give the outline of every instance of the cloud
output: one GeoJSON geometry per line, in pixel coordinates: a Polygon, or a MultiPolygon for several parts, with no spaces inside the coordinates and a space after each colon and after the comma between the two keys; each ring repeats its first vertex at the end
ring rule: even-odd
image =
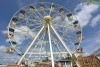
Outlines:
{"type": "MultiPolygon", "coordinates": [[[[20,26],[20,27],[17,27],[15,28],[15,33],[17,34],[18,33],[18,34],[22,34],[23,36],[25,36],[25,37],[35,37],[33,36],[33,32],[31,31],[31,29],[28,28],[27,26],[20,26]]],[[[34,32],[34,33],[36,33],[34,32]]]]}
{"type": "MultiPolygon", "coordinates": [[[[19,26],[21,27],[17,27],[16,26],[14,35],[12,39],[12,40],[17,42],[17,44],[21,45],[24,40],[26,40],[26,38],[31,38],[32,40],[35,36],[36,34],[35,30],[33,33],[33,30],[30,29],[26,26],[19,26]]],[[[9,32],[6,30],[1,32],[4,34],[7,34],[9,32]]],[[[7,42],[9,42],[9,39],[6,39],[7,42]]]]}
{"type": "Polygon", "coordinates": [[[82,55],[84,56],[90,56],[91,54],[87,52],[82,55]]]}
{"type": "MultiPolygon", "coordinates": [[[[54,26],[57,31],[59,30],[63,32],[64,31],[60,29],[62,28],[66,30],[67,28],[67,33],[69,33],[75,31],[75,29],[73,25],[72,21],[69,21],[68,18],[64,18],[64,19],[60,16],[55,16],[55,17],[52,21],[52,22],[54,26]]],[[[75,19],[77,18],[73,17],[74,20],[77,20],[75,19]]]]}
{"type": "Polygon", "coordinates": [[[98,5],[90,4],[83,4],[85,5],[80,4],[76,6],[75,10],[77,19],[78,19],[82,27],[86,26],[90,21],[93,16],[92,14],[96,12],[98,10],[99,6],[98,5]]]}
{"type": "Polygon", "coordinates": [[[0,46],[0,51],[1,51],[5,52],[7,47],[3,46],[0,46]]]}
{"type": "Polygon", "coordinates": [[[2,31],[2,34],[7,34],[7,32],[9,31],[6,30],[2,31]]]}
{"type": "Polygon", "coordinates": [[[3,46],[2,45],[0,46],[0,64],[8,64],[9,63],[11,64],[11,63],[16,63],[18,60],[19,56],[13,54],[8,54],[8,53],[6,53],[6,49],[8,48],[6,46],[3,46]],[[9,60],[10,60],[10,61],[9,60]],[[8,62],[9,61],[9,62],[8,62]]]}
{"type": "MultiPolygon", "coordinates": [[[[94,27],[99,24],[100,20],[100,15],[96,15],[94,18],[94,14],[98,11],[99,7],[99,5],[91,4],[83,4],[85,5],[81,4],[78,4],[74,10],[75,10],[77,19],[79,20],[81,26],[84,27],[87,25],[91,25],[89,26],[94,27]]],[[[86,36],[86,38],[82,43],[84,54],[84,56],[87,56],[91,54],[96,50],[100,48],[100,31],[99,31],[92,36],[88,38],[86,36]]]]}
{"type": "Polygon", "coordinates": [[[95,27],[96,25],[100,23],[100,14],[98,15],[91,20],[91,24],[90,25],[91,27],[95,27]]]}
{"type": "MultiPolygon", "coordinates": [[[[32,38],[33,39],[35,36],[36,35],[36,32],[33,32],[34,31],[28,28],[27,26],[20,26],[20,27],[17,27],[15,29],[14,35],[13,37],[12,40],[16,41],[17,42],[17,45],[16,45],[17,47],[16,48],[21,47],[21,46],[18,46],[18,45],[22,45],[23,41],[26,40],[26,38],[32,38]]],[[[18,55],[16,55],[16,53],[13,54],[8,54],[8,53],[6,53],[6,49],[8,48],[6,46],[0,46],[0,60],[2,60],[2,61],[0,61],[0,63],[2,63],[2,64],[11,64],[11,63],[16,63],[18,60],[19,59],[19,56],[18,55]],[[10,62],[9,60],[11,60],[10,62]],[[8,61],[9,61],[9,62],[8,61]]],[[[6,30],[5,31],[2,31],[3,34],[7,34],[9,32],[6,30]]],[[[6,41],[9,41],[8,39],[6,41]]]]}

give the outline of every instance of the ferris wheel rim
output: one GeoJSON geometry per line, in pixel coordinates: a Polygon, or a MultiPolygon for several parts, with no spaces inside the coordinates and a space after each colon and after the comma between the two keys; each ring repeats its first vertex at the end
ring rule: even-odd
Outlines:
{"type": "MultiPolygon", "coordinates": [[[[9,35],[9,30],[12,19],[20,10],[20,9],[13,15],[13,17],[11,19],[9,24],[8,25],[8,33],[9,35]]],[[[22,9],[30,5],[31,4],[27,5],[22,8],[21,9],[22,9]]],[[[80,47],[80,44],[79,44],[77,48],[80,47]]],[[[74,17],[78,20],[75,16],[74,17]]],[[[81,31],[82,32],[82,29],[81,27],[81,31]]],[[[74,53],[77,49],[73,52],[74,53]]],[[[39,3],[41,3],[40,1],[39,3]]],[[[64,9],[66,9],[65,7],[64,9]]],[[[83,34],[81,33],[81,35],[83,34]]],[[[13,45],[12,43],[11,45],[13,45]]],[[[46,2],[45,1],[45,3],[46,3],[46,2]]],[[[50,4],[51,4],[51,3],[50,2],[50,4]]],[[[32,3],[32,5],[33,5],[33,4],[32,3]]],[[[60,6],[60,5],[59,4],[59,6],[60,6]]],[[[69,11],[69,13],[70,13],[70,12],[69,11]]],[[[71,13],[72,13],[72,12],[71,11],[71,13]]],[[[66,14],[67,14],[67,13],[66,12],[66,14]]],[[[9,37],[9,39],[10,39],[10,38],[9,37]]],[[[81,44],[81,41],[80,42],[81,44]]]]}

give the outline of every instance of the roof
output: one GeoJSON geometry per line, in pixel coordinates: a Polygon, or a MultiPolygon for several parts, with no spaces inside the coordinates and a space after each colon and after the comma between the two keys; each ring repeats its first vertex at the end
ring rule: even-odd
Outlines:
{"type": "Polygon", "coordinates": [[[56,61],[59,62],[68,62],[72,61],[68,58],[64,59],[63,59],[56,61]]]}

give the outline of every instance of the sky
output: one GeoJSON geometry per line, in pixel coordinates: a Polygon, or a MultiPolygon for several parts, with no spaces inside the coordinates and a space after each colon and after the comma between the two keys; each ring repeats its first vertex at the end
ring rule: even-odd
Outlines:
{"type": "Polygon", "coordinates": [[[15,12],[22,7],[26,5],[30,4],[34,2],[51,2],[61,5],[65,7],[75,14],[75,15],[79,21],[83,31],[84,40],[82,42],[81,46],[83,47],[85,55],[86,54],[91,54],[96,50],[100,48],[100,11],[99,13],[100,9],[100,5],[94,4],[83,4],[81,0],[34,0],[36,1],[32,0],[8,0],[10,1],[4,0],[0,0],[0,9],[1,7],[0,12],[0,64],[5,62],[6,63],[7,63],[10,58],[12,61],[14,61],[14,59],[11,59],[11,56],[12,57],[16,59],[19,58],[15,55],[13,55],[13,56],[6,53],[5,54],[6,48],[10,45],[7,41],[6,43],[6,40],[4,36],[5,30],[6,30],[10,20],[15,12]],[[9,59],[5,59],[8,58],[9,58],[9,59]]]}

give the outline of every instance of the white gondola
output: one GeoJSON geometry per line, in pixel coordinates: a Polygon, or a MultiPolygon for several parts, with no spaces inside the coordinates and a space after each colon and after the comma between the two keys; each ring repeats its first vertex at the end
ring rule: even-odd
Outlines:
{"type": "Polygon", "coordinates": [[[77,53],[82,53],[83,52],[83,48],[81,47],[77,49],[77,53]]]}
{"type": "Polygon", "coordinates": [[[76,46],[80,44],[81,43],[77,42],[75,44],[76,46]]]}
{"type": "Polygon", "coordinates": [[[17,23],[18,23],[18,18],[17,17],[13,17],[11,22],[10,27],[15,28],[17,23]]]}
{"type": "Polygon", "coordinates": [[[73,21],[73,17],[72,13],[71,13],[67,14],[67,16],[69,21],[73,21]]]}
{"type": "Polygon", "coordinates": [[[9,32],[14,32],[15,30],[13,28],[9,28],[9,32]]]}
{"type": "Polygon", "coordinates": [[[25,67],[25,62],[21,62],[20,67],[25,67]]]}
{"type": "Polygon", "coordinates": [[[79,23],[78,20],[76,20],[72,23],[75,25],[77,25],[79,23]]]}
{"type": "Polygon", "coordinates": [[[60,15],[64,15],[65,11],[64,13],[64,8],[60,8],[59,11],[60,15]]]}
{"type": "Polygon", "coordinates": [[[11,40],[13,41],[9,41],[10,44],[16,45],[17,43],[18,42],[11,40]]]}
{"type": "Polygon", "coordinates": [[[11,39],[13,36],[13,34],[5,34],[5,36],[7,39],[11,39]]]}
{"type": "Polygon", "coordinates": [[[50,7],[50,11],[54,11],[55,8],[53,3],[50,7]]]}

